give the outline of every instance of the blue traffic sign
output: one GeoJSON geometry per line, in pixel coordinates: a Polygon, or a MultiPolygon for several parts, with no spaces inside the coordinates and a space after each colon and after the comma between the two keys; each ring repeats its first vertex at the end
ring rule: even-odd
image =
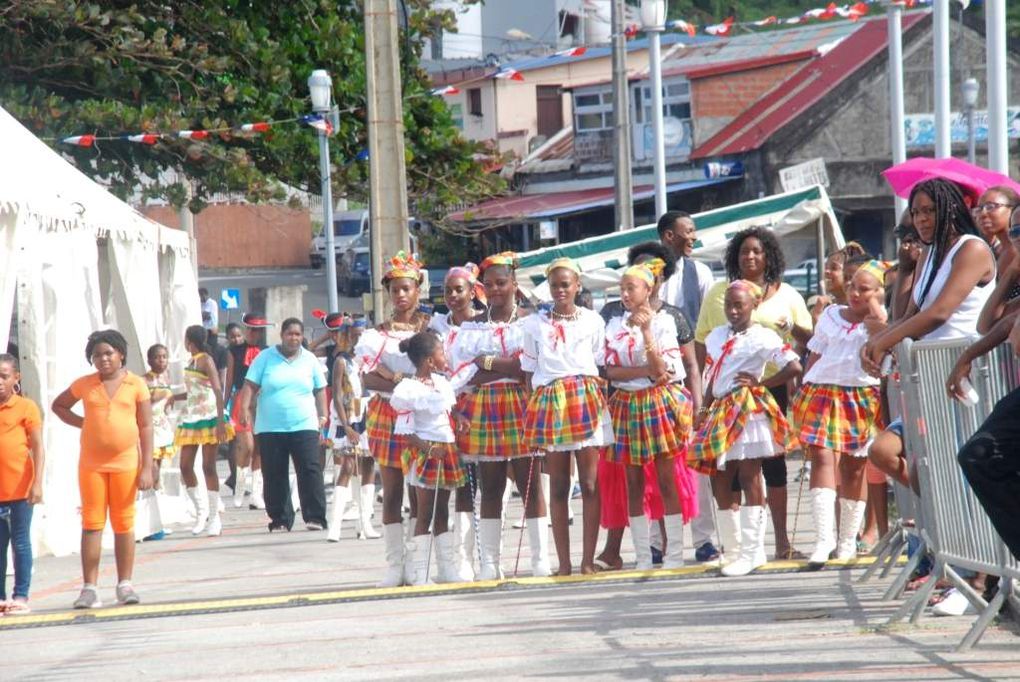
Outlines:
{"type": "Polygon", "coordinates": [[[234,310],[240,308],[240,289],[225,289],[221,291],[220,307],[224,310],[234,310]]]}

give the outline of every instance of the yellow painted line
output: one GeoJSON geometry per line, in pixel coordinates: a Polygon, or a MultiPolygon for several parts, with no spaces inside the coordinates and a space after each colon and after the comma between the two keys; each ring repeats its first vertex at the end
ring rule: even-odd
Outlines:
{"type": "MultiPolygon", "coordinates": [[[[321,592],[132,605],[97,609],[30,614],[0,618],[0,630],[82,624],[181,615],[204,615],[249,610],[259,610],[300,606],[469,593],[483,593],[507,590],[548,588],[579,584],[590,585],[684,579],[714,575],[718,569],[716,565],[703,564],[675,569],[657,569],[646,571],[610,571],[589,575],[538,577],[389,588],[359,588],[321,592]]],[[[807,571],[807,561],[773,561],[758,569],[756,573],[774,574],[807,571]]],[[[828,562],[824,570],[841,570],[866,567],[874,563],[874,557],[863,557],[858,559],[828,562]]],[[[897,563],[906,563],[904,556],[897,563]]]]}

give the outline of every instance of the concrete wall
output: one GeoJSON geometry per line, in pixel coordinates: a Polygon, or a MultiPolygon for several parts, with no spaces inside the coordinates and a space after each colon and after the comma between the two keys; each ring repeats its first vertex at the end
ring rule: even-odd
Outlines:
{"type": "Polygon", "coordinates": [[[763,67],[746,71],[726,73],[691,80],[692,113],[694,128],[694,142],[696,146],[706,141],[752,105],[763,95],[804,65],[805,61],[800,61],[763,67]]]}
{"type": "MultiPolygon", "coordinates": [[[[199,267],[213,268],[307,267],[309,263],[309,250],[311,238],[311,219],[307,209],[297,210],[278,205],[218,204],[206,208],[195,217],[195,229],[198,246],[199,267]]],[[[167,206],[150,206],[140,209],[145,215],[169,227],[179,228],[177,210],[167,206]]]]}

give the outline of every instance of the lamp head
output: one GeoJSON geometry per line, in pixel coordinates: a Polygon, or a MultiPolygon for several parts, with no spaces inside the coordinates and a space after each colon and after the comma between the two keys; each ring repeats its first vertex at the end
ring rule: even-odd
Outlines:
{"type": "Polygon", "coordinates": [[[641,0],[640,10],[640,14],[644,30],[662,30],[664,26],[667,12],[667,4],[666,0],[641,0]]]}
{"type": "Polygon", "coordinates": [[[312,72],[308,79],[308,85],[311,97],[313,111],[318,112],[326,112],[330,111],[332,103],[332,81],[330,76],[327,71],[319,69],[312,72]]]}
{"type": "Polygon", "coordinates": [[[978,98],[980,86],[976,78],[970,77],[963,82],[961,87],[964,103],[969,107],[973,107],[976,105],[978,98]]]}

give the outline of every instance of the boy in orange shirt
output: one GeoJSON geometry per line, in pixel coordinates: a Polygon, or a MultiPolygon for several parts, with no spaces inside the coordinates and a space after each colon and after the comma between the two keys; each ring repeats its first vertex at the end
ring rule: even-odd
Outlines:
{"type": "Polygon", "coordinates": [[[0,354],[0,614],[22,614],[29,613],[28,600],[33,560],[30,534],[33,506],[42,502],[42,483],[44,460],[40,411],[34,402],[19,395],[16,388],[20,381],[18,362],[14,355],[0,354]],[[7,601],[6,582],[7,554],[9,544],[13,546],[15,578],[11,602],[7,601]]]}
{"type": "Polygon", "coordinates": [[[135,545],[134,528],[136,491],[151,489],[153,480],[153,438],[150,393],[143,379],[124,368],[127,352],[126,339],[114,329],[91,333],[86,346],[86,358],[99,371],[79,378],[57,397],[52,406],[54,414],[64,422],[82,430],[79,475],[83,527],[81,549],[84,586],[73,608],[87,609],[102,606],[96,586],[101,552],[101,538],[108,512],[115,539],[115,553],[118,577],[116,592],[117,601],[122,604],[137,604],[139,599],[131,584],[135,545]],[[70,410],[79,400],[84,404],[84,418],[70,410]]]}

